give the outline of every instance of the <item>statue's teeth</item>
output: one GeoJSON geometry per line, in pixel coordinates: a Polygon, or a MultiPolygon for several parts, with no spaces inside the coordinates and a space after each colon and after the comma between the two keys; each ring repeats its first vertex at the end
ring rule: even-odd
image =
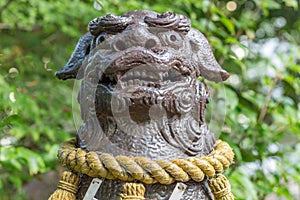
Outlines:
{"type": "Polygon", "coordinates": [[[133,80],[134,85],[139,85],[140,84],[140,80],[136,79],[133,80]]]}
{"type": "Polygon", "coordinates": [[[149,98],[147,97],[145,97],[143,98],[144,104],[149,106],[150,105],[149,100],[149,98]]]}
{"type": "Polygon", "coordinates": [[[143,85],[146,86],[148,86],[148,82],[147,81],[143,81],[143,85]]]}
{"type": "Polygon", "coordinates": [[[124,82],[120,81],[118,81],[119,86],[121,86],[121,88],[124,88],[124,82]]]}
{"type": "Polygon", "coordinates": [[[133,86],[133,80],[129,80],[128,82],[128,86],[133,86]]]}
{"type": "Polygon", "coordinates": [[[163,80],[163,73],[161,72],[157,75],[159,75],[159,80],[163,80]]]}
{"type": "Polygon", "coordinates": [[[142,77],[146,77],[146,72],[144,71],[142,71],[141,75],[142,77]]]}

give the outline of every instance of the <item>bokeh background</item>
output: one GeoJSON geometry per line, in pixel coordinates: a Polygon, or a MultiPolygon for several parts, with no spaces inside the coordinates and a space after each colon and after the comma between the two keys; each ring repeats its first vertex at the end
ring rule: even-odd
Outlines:
{"type": "Polygon", "coordinates": [[[46,199],[55,187],[62,169],[56,157],[59,144],[75,136],[76,132],[72,114],[72,95],[74,80],[60,81],[55,78],[54,72],[64,66],[80,36],[86,32],[88,22],[94,18],[110,13],[119,14],[136,9],[150,9],[158,12],[173,11],[188,16],[192,21],[193,27],[197,28],[208,38],[217,59],[224,69],[231,73],[231,77],[221,86],[205,81],[212,87],[224,91],[226,95],[217,98],[224,98],[225,106],[221,108],[215,107],[208,111],[216,116],[226,111],[224,123],[218,133],[222,139],[230,143],[236,155],[235,163],[225,173],[229,178],[236,199],[256,200],[261,199],[300,199],[300,143],[300,19],[299,0],[243,0],[227,1],[205,0],[146,0],[142,1],[132,0],[81,0],[59,0],[0,0],[0,200],[46,199]]]}

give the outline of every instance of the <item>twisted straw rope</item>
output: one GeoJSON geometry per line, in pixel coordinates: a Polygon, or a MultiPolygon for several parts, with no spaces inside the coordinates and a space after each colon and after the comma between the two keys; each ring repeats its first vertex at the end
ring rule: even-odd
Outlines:
{"type": "Polygon", "coordinates": [[[144,194],[145,192],[145,188],[143,184],[138,183],[134,183],[130,182],[132,183],[125,183],[123,186],[123,191],[120,195],[120,200],[145,200],[144,194]]]}
{"type": "Polygon", "coordinates": [[[147,184],[153,184],[158,182],[161,184],[170,184],[176,181],[182,182],[186,182],[192,179],[197,182],[201,182],[206,177],[210,179],[214,177],[216,173],[220,173],[230,166],[235,155],[229,145],[225,142],[218,140],[215,145],[215,149],[209,155],[201,157],[191,157],[183,159],[179,158],[170,160],[150,160],[144,157],[118,156],[115,157],[109,154],[103,153],[99,155],[94,152],[87,152],[79,148],[75,148],[76,140],[71,140],[71,141],[63,143],[60,147],[58,154],[58,158],[62,164],[71,170],[84,174],[94,178],[104,178],[113,180],[117,179],[128,182],[137,180],[147,184]]]}

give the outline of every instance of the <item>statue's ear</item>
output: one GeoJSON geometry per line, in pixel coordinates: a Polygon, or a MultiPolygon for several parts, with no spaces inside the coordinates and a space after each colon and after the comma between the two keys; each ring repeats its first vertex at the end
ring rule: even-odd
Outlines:
{"type": "Polygon", "coordinates": [[[195,29],[191,29],[188,34],[187,37],[189,40],[190,45],[193,52],[192,58],[194,63],[198,66],[201,74],[200,75],[204,77],[206,79],[217,82],[224,81],[230,76],[228,72],[221,68],[221,67],[216,60],[214,56],[210,46],[207,40],[202,33],[195,29]]]}
{"type": "Polygon", "coordinates": [[[106,33],[115,34],[121,32],[129,25],[133,23],[133,19],[130,17],[115,16],[109,13],[108,15],[101,17],[96,18],[89,22],[89,32],[82,36],[79,40],[76,46],[72,55],[66,65],[60,70],[55,73],[56,77],[63,80],[67,79],[76,78],[81,78],[79,71],[85,58],[89,53],[92,50],[91,43],[94,38],[105,32],[106,33]]]}
{"type": "Polygon", "coordinates": [[[74,51],[66,65],[60,70],[55,73],[56,77],[63,80],[74,78],[76,78],[79,70],[86,56],[89,54],[91,41],[93,40],[93,36],[88,32],[80,38],[74,50],[74,51]]]}

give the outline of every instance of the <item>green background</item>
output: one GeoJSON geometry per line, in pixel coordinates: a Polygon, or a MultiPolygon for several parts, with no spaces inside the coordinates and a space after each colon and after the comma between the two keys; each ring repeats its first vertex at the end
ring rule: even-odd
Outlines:
{"type": "MultiPolygon", "coordinates": [[[[222,85],[205,82],[218,90],[226,93],[218,98],[225,98],[226,113],[223,124],[219,131],[222,139],[230,143],[236,155],[235,163],[225,173],[229,178],[236,199],[296,199],[300,185],[300,145],[298,144],[300,136],[300,49],[300,19],[299,2],[295,0],[240,0],[236,2],[208,0],[169,0],[161,1],[109,0],[97,1],[103,10],[95,10],[93,1],[65,0],[0,0],[0,199],[45,199],[50,191],[41,188],[47,178],[59,176],[53,171],[62,171],[56,156],[59,143],[73,137],[76,133],[72,113],[72,102],[73,80],[61,81],[54,78],[54,72],[64,66],[80,36],[86,32],[88,22],[94,18],[110,13],[119,14],[136,9],[150,9],[158,12],[173,11],[190,17],[194,27],[200,30],[208,39],[219,62],[232,76],[222,85]],[[38,183],[33,189],[28,186],[38,183]]],[[[207,115],[222,116],[223,108],[214,107],[207,115]]]]}

